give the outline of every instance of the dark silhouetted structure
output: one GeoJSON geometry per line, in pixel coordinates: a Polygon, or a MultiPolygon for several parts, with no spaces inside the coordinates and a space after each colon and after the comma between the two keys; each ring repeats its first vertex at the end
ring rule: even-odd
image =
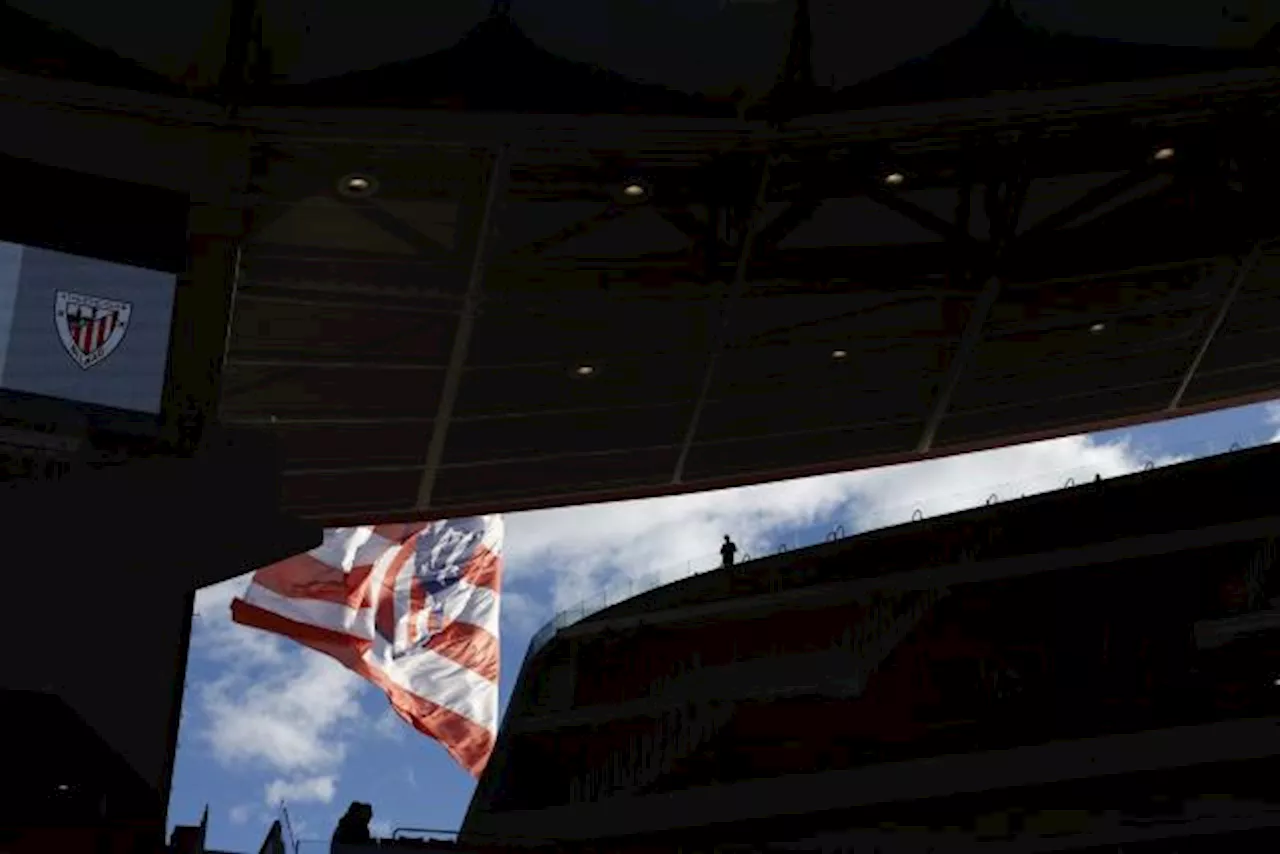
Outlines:
{"type": "MultiPolygon", "coordinates": [[[[173,329],[181,352],[172,395],[230,423],[273,432],[283,448],[282,508],[323,524],[406,520],[671,494],[900,462],[1196,412],[1276,395],[1279,262],[1269,243],[1277,234],[1277,57],[1264,20],[1233,30],[1234,47],[1127,44],[1100,19],[1092,36],[1051,31],[1038,4],[999,1],[911,21],[912,0],[876,12],[858,4],[731,3],[716,14],[685,15],[678,5],[603,2],[598,13],[500,3],[306,9],[295,3],[230,2],[199,46],[181,27],[122,0],[120,20],[148,17],[148,29],[112,33],[64,4],[57,15],[0,9],[0,127],[0,174],[8,190],[0,238],[93,219],[99,245],[154,246],[184,278],[173,329]],[[131,185],[130,193],[55,193],[50,167],[131,185]]],[[[1203,31],[1231,24],[1212,9],[1203,31]]]]}
{"type": "Polygon", "coordinates": [[[1280,567],[1276,561],[1280,519],[1280,446],[1138,474],[850,538],[689,578],[612,607],[566,629],[524,663],[494,755],[472,802],[461,839],[464,844],[550,840],[599,846],[655,845],[696,850],[731,844],[851,850],[1032,850],[1051,836],[1072,849],[1248,829],[1255,834],[1280,822],[1268,781],[1280,762],[1280,567]]]}

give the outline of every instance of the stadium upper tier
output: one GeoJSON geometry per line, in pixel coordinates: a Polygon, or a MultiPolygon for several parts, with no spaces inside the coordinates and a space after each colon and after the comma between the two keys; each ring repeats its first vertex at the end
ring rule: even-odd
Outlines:
{"type": "Polygon", "coordinates": [[[277,432],[287,457],[286,507],[325,524],[471,513],[665,494],[898,462],[1221,407],[1280,394],[1280,312],[1276,150],[1280,55],[1264,20],[1220,9],[1157,14],[1147,29],[1111,20],[1056,22],[1041,3],[898,3],[865,21],[843,4],[772,2],[451,3],[405,13],[375,4],[344,13],[273,0],[165,5],[134,0],[95,17],[69,3],[9,3],[0,19],[0,120],[4,155],[186,192],[193,201],[188,289],[203,294],[174,326],[221,367],[220,419],[277,432]]]}

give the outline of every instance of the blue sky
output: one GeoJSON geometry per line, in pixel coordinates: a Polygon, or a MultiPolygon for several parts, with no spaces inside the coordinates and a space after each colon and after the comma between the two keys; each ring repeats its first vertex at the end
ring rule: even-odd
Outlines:
{"type": "MultiPolygon", "coordinates": [[[[721,535],[730,533],[748,554],[818,543],[839,526],[848,532],[909,520],[914,511],[934,515],[980,504],[993,494],[1003,499],[1092,479],[1095,473],[1108,477],[1142,468],[1280,439],[1280,405],[1269,403],[1139,427],[898,466],[678,497],[513,514],[507,517],[506,582],[503,596],[501,701],[503,708],[532,634],[557,611],[606,590],[621,593],[714,566],[721,535]]],[[[248,577],[207,588],[198,596],[170,816],[171,823],[196,823],[206,803],[210,809],[209,846],[235,852],[255,851],[283,799],[303,853],[323,851],[337,819],[352,799],[374,804],[374,829],[386,836],[396,827],[457,829],[474,785],[434,741],[419,735],[391,713],[382,694],[328,659],[285,640],[229,623],[228,604],[248,577]]]]}

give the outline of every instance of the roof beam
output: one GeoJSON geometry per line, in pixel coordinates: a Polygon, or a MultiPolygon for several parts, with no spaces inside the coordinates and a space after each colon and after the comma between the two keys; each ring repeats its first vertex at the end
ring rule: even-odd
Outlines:
{"type": "Polygon", "coordinates": [[[909,219],[922,227],[962,246],[967,246],[975,241],[966,229],[900,197],[876,187],[868,186],[865,191],[867,196],[879,204],[909,219]]]}
{"type": "Polygon", "coordinates": [[[1124,174],[1086,193],[1080,198],[1030,226],[1019,237],[1024,240],[1042,235],[1068,226],[1080,218],[1118,197],[1139,187],[1146,182],[1163,177],[1160,173],[1154,171],[1148,166],[1124,174]]]}
{"type": "Polygon", "coordinates": [[[1173,411],[1178,409],[1203,360],[1233,307],[1245,280],[1256,267],[1262,252],[1263,243],[1260,241],[1254,245],[1250,252],[1239,259],[1230,284],[1226,290],[1212,321],[1185,372],[1166,410],[1173,411]]]}
{"type": "Polygon", "coordinates": [[[242,280],[242,245],[246,216],[239,204],[242,188],[249,181],[247,149],[251,141],[244,137],[224,136],[213,150],[214,164],[222,168],[210,174],[225,176],[194,196],[189,216],[188,268],[176,292],[172,324],[172,346],[162,409],[166,416],[162,432],[165,440],[180,448],[188,448],[199,439],[203,426],[217,419],[222,401],[227,355],[232,338],[237,293],[242,280]]]}
{"type": "Polygon", "coordinates": [[[770,173],[773,163],[773,155],[767,155],[761,168],[759,181],[752,207],[747,214],[733,280],[725,297],[715,339],[704,371],[700,388],[674,468],[671,482],[678,485],[682,482],[689,455],[699,427],[721,354],[726,344],[733,306],[745,288],[750,260],[766,199],[770,173]]]}
{"type": "Polygon", "coordinates": [[[587,218],[574,222],[550,235],[520,247],[512,252],[512,256],[520,258],[535,258],[572,239],[586,234],[630,212],[611,201],[601,210],[587,218]]]}
{"type": "Polygon", "coordinates": [[[448,249],[430,238],[402,218],[380,206],[375,201],[342,198],[341,203],[382,231],[412,248],[418,255],[428,259],[446,259],[449,255],[448,249]]]}
{"type": "Polygon", "coordinates": [[[425,468],[420,482],[416,507],[422,511],[430,507],[433,489],[438,474],[474,328],[479,303],[482,296],[485,272],[493,250],[494,221],[497,208],[504,194],[510,171],[511,150],[507,143],[499,147],[494,155],[487,189],[474,246],[463,311],[455,335],[431,437],[427,451],[425,468]]]}
{"type": "Polygon", "coordinates": [[[708,223],[704,222],[687,208],[668,206],[660,206],[655,209],[661,217],[696,243],[707,239],[708,223]]]}
{"type": "Polygon", "coordinates": [[[232,355],[226,361],[227,367],[258,368],[289,370],[301,369],[308,370],[356,370],[379,371],[439,371],[444,369],[442,365],[396,361],[359,361],[335,359],[299,358],[283,358],[273,355],[262,357],[251,355],[240,356],[232,355]]]}
{"type": "Polygon", "coordinates": [[[957,350],[948,366],[948,370],[940,387],[916,448],[917,453],[926,453],[932,448],[938,429],[950,406],[951,400],[980,340],[988,318],[999,296],[1002,282],[998,276],[992,276],[985,284],[976,302],[964,329],[957,350]]]}
{"type": "Polygon", "coordinates": [[[793,231],[811,218],[825,200],[821,198],[807,198],[793,202],[775,218],[760,229],[757,239],[760,246],[773,248],[787,238],[793,231]]]}
{"type": "Polygon", "coordinates": [[[925,424],[916,448],[917,453],[926,453],[931,450],[939,428],[961,379],[980,341],[991,311],[999,297],[1002,286],[1000,263],[1011,243],[1028,189],[1029,179],[1024,176],[1007,186],[1003,199],[994,187],[988,187],[987,200],[988,216],[992,223],[994,248],[991,273],[975,301],[974,306],[925,424]]]}

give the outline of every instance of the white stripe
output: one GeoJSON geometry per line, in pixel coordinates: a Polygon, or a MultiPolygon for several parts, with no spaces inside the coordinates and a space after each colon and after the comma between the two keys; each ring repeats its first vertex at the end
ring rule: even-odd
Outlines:
{"type": "Polygon", "coordinates": [[[349,572],[355,567],[374,564],[387,550],[395,548],[398,544],[380,535],[374,534],[371,526],[325,529],[323,543],[309,554],[329,566],[349,572]]]}
{"type": "Polygon", "coordinates": [[[354,638],[367,641],[373,640],[371,609],[353,609],[341,604],[323,601],[283,596],[255,583],[251,583],[241,598],[247,603],[299,623],[349,635],[354,638]]]}
{"type": "Polygon", "coordinates": [[[367,664],[380,670],[390,679],[408,692],[449,710],[492,732],[496,732],[498,699],[498,688],[496,684],[453,660],[426,649],[420,650],[399,659],[393,659],[391,646],[380,638],[376,638],[365,659],[367,664]]]}
{"type": "Polygon", "coordinates": [[[372,641],[372,646],[365,656],[366,663],[408,692],[452,711],[491,731],[496,732],[498,694],[496,684],[455,661],[425,649],[399,659],[392,658],[392,647],[380,637],[363,637],[345,628],[342,620],[356,613],[344,606],[311,600],[297,600],[282,596],[252,583],[242,598],[248,603],[296,622],[347,634],[355,640],[372,641]]]}
{"type": "MultiPolygon", "coordinates": [[[[498,717],[498,684],[438,653],[423,648],[396,659],[393,645],[376,633],[375,622],[380,598],[386,593],[397,598],[397,614],[407,614],[414,568],[405,566],[392,591],[384,591],[383,584],[391,564],[399,552],[399,544],[374,534],[371,526],[326,530],[323,544],[309,554],[324,564],[349,572],[357,566],[373,564],[369,579],[370,608],[354,608],[336,603],[283,596],[252,582],[242,600],[291,621],[335,632],[368,644],[364,663],[407,692],[450,711],[496,734],[498,717]]],[[[435,567],[457,567],[462,557],[470,558],[480,545],[500,557],[505,533],[501,515],[482,517],[478,531],[473,520],[436,523],[421,533],[411,560],[426,562],[435,567]]],[[[446,588],[430,606],[442,609],[445,625],[461,621],[478,627],[498,639],[500,599],[498,591],[459,581],[446,588]]],[[[396,626],[397,639],[403,641],[409,621],[396,626]]]]}
{"type": "Polygon", "coordinates": [[[446,590],[439,599],[443,607],[445,625],[457,621],[473,625],[486,631],[495,638],[499,638],[499,614],[500,598],[497,592],[489,588],[475,586],[462,581],[446,590]]]}
{"type": "MultiPolygon", "coordinates": [[[[242,598],[249,603],[297,622],[333,631],[341,632],[363,640],[373,640],[375,636],[376,602],[373,607],[354,609],[345,605],[326,601],[283,596],[255,583],[251,583],[242,598]]],[[[448,591],[443,600],[445,625],[457,621],[471,624],[498,638],[500,614],[499,597],[494,590],[461,582],[448,591]]]]}
{"type": "Polygon", "coordinates": [[[386,551],[378,558],[371,571],[368,588],[369,592],[370,608],[366,609],[365,619],[366,625],[364,629],[370,639],[376,637],[376,616],[380,600],[386,592],[383,587],[384,580],[391,564],[399,553],[401,548],[397,547],[386,551]]]}
{"type": "Polygon", "coordinates": [[[410,646],[409,635],[409,617],[414,575],[413,557],[402,566],[400,573],[395,580],[393,593],[395,606],[392,613],[396,616],[396,622],[394,626],[394,639],[396,647],[403,650],[410,646]]]}

